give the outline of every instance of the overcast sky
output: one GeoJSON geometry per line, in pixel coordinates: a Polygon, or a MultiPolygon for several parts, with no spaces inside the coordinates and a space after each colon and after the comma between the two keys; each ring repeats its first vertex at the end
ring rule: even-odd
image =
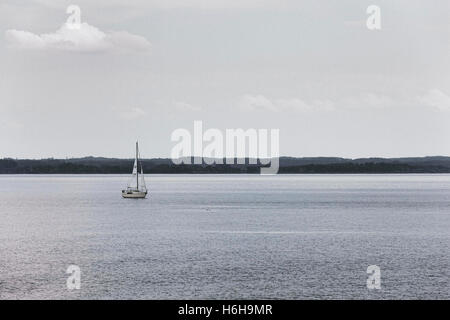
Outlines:
{"type": "Polygon", "coordinates": [[[143,157],[168,157],[174,144],[170,140],[171,132],[179,127],[193,130],[193,120],[203,120],[204,128],[280,128],[280,154],[293,156],[392,157],[405,156],[450,155],[450,0],[406,0],[384,1],[345,0],[341,1],[219,0],[100,0],[96,1],[0,0],[0,157],[28,158],[93,156],[132,157],[134,140],[141,140],[143,157]],[[80,5],[82,26],[77,34],[63,26],[67,19],[66,8],[71,4],[80,5]],[[366,9],[371,3],[381,7],[381,30],[368,30],[366,9]]]}

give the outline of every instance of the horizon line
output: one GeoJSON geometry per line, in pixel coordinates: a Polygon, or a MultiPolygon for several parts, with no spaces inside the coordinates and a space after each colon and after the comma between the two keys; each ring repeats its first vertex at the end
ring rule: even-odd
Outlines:
{"type": "MultiPolygon", "coordinates": [[[[332,158],[349,160],[372,159],[397,159],[420,158],[450,158],[450,155],[437,155],[415,156],[397,156],[393,157],[379,156],[352,157],[338,156],[294,156],[282,155],[284,156],[274,157],[257,158],[251,157],[233,157],[229,159],[277,159],[285,158],[304,159],[327,158],[332,158]]],[[[0,158],[0,160],[71,160],[92,158],[95,159],[109,159],[126,160],[135,159],[130,157],[117,157],[97,156],[87,155],[89,156],[57,157],[27,158],[11,157],[4,157],[0,158]]],[[[167,157],[159,157],[141,158],[141,160],[165,160],[184,159],[191,158],[214,159],[227,159],[227,157],[213,157],[191,156],[184,157],[175,158],[167,157]]]]}

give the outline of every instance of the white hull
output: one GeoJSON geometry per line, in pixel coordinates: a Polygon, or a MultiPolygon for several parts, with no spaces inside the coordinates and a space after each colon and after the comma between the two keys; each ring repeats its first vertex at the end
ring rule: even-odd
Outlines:
{"type": "Polygon", "coordinates": [[[135,191],[131,192],[125,192],[127,191],[123,192],[122,193],[122,197],[125,198],[143,199],[144,198],[147,196],[147,192],[139,192],[135,191]]]}

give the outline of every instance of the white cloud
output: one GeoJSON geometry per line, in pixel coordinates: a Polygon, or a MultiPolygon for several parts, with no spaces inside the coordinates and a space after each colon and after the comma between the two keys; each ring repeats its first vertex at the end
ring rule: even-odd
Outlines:
{"type": "Polygon", "coordinates": [[[83,52],[87,53],[92,52],[125,51],[144,51],[150,49],[150,44],[148,40],[141,36],[131,34],[125,31],[105,33],[97,28],[84,22],[78,29],[74,29],[65,24],[55,32],[51,33],[38,35],[28,31],[10,30],[6,30],[6,39],[10,47],[23,49],[38,50],[55,50],[60,51],[83,52]]]}
{"type": "Polygon", "coordinates": [[[259,110],[270,111],[279,111],[276,107],[271,100],[262,95],[244,95],[240,100],[238,103],[238,107],[243,110],[246,111],[255,111],[259,110]]]}
{"type": "Polygon", "coordinates": [[[245,111],[258,111],[258,110],[274,112],[302,112],[330,110],[334,110],[334,105],[331,101],[327,100],[315,100],[309,103],[297,98],[281,99],[270,99],[262,95],[247,95],[242,96],[238,103],[238,108],[245,111]]]}
{"type": "Polygon", "coordinates": [[[146,112],[140,108],[136,107],[130,109],[129,110],[121,111],[118,113],[120,118],[127,120],[133,120],[146,115],[146,112]]]}
{"type": "Polygon", "coordinates": [[[314,109],[315,107],[314,105],[306,103],[306,102],[300,99],[295,98],[293,99],[279,99],[274,101],[274,106],[281,111],[310,111],[314,109]]]}
{"type": "Polygon", "coordinates": [[[419,98],[420,103],[421,102],[427,106],[436,108],[442,111],[450,111],[450,96],[438,89],[433,89],[428,91],[425,95],[419,98]]]}
{"type": "Polygon", "coordinates": [[[396,101],[390,96],[371,93],[364,93],[366,94],[361,94],[354,97],[347,98],[343,99],[338,103],[342,108],[359,109],[369,108],[374,109],[378,109],[389,108],[402,105],[404,104],[404,101],[396,101]]]}
{"type": "Polygon", "coordinates": [[[177,110],[182,111],[201,111],[202,109],[201,107],[192,105],[188,103],[184,102],[175,102],[174,105],[177,110]]]}
{"type": "Polygon", "coordinates": [[[310,103],[298,98],[282,99],[270,99],[262,95],[245,95],[241,97],[237,104],[238,108],[244,111],[258,111],[281,112],[305,112],[343,110],[385,109],[398,108],[402,108],[419,105],[434,108],[441,111],[450,111],[450,96],[437,88],[430,90],[423,95],[418,97],[399,97],[395,98],[391,96],[382,94],[366,93],[344,98],[338,99],[334,102],[329,100],[312,100],[310,103]]]}
{"type": "Polygon", "coordinates": [[[0,119],[0,128],[3,132],[3,129],[6,133],[9,130],[19,130],[24,128],[24,126],[23,124],[11,119],[0,119]]]}

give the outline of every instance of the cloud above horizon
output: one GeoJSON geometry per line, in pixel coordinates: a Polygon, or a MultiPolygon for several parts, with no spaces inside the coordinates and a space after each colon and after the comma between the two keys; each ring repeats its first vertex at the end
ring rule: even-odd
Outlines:
{"type": "Polygon", "coordinates": [[[195,105],[181,101],[178,101],[174,103],[174,107],[179,111],[200,111],[203,109],[199,106],[195,105]]]}
{"type": "Polygon", "coordinates": [[[246,94],[240,98],[237,105],[240,110],[247,111],[259,111],[282,112],[288,111],[295,112],[305,112],[312,111],[325,110],[329,111],[334,109],[334,105],[333,102],[326,100],[317,100],[310,102],[305,102],[304,100],[296,98],[278,99],[270,99],[263,95],[254,95],[246,94]]]}
{"type": "Polygon", "coordinates": [[[80,24],[78,29],[70,28],[65,22],[56,32],[38,35],[31,32],[12,29],[6,31],[5,35],[8,46],[13,48],[29,50],[63,51],[85,53],[112,52],[133,52],[148,51],[151,46],[149,41],[144,37],[123,31],[105,33],[97,28],[85,22],[80,24]]]}
{"type": "Polygon", "coordinates": [[[134,107],[126,110],[122,110],[118,112],[118,115],[121,119],[126,120],[134,120],[141,117],[146,116],[147,112],[142,109],[138,107],[134,107]]]}
{"type": "Polygon", "coordinates": [[[430,90],[423,96],[420,99],[421,102],[428,106],[436,108],[439,110],[444,111],[450,111],[450,96],[438,89],[435,88],[430,90]]]}
{"type": "Polygon", "coordinates": [[[340,109],[352,110],[365,108],[370,109],[402,108],[414,106],[431,107],[441,111],[450,111],[450,96],[439,89],[434,88],[417,97],[411,97],[395,98],[391,96],[371,93],[365,93],[332,101],[328,99],[320,100],[317,99],[310,102],[299,98],[294,98],[272,99],[260,94],[256,95],[247,94],[240,97],[237,103],[237,108],[242,111],[257,111],[280,112],[303,112],[326,111],[334,111],[340,109]]]}

